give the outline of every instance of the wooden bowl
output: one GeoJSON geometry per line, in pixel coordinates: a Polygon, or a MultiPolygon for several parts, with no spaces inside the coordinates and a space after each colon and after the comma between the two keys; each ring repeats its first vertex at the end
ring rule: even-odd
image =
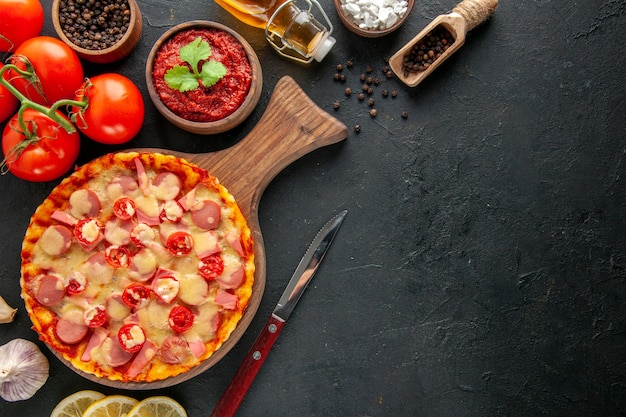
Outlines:
{"type": "Polygon", "coordinates": [[[75,51],[80,58],[90,62],[102,64],[111,63],[123,59],[131,53],[139,41],[142,31],[142,15],[136,0],[127,0],[131,15],[128,29],[121,39],[114,45],[104,49],[87,49],[79,46],[72,42],[68,36],[63,30],[59,18],[61,0],[53,0],[52,9],[52,19],[54,28],[59,38],[75,51]]]}
{"type": "Polygon", "coordinates": [[[383,29],[361,29],[356,22],[343,10],[341,0],[334,0],[334,4],[340,19],[346,28],[347,28],[352,32],[362,37],[373,38],[384,36],[393,32],[399,28],[406,20],[415,4],[415,0],[407,0],[407,9],[405,13],[393,26],[383,29]]]}
{"type": "Polygon", "coordinates": [[[243,122],[251,113],[259,101],[262,89],[262,74],[261,65],[257,55],[248,42],[239,34],[225,25],[209,21],[197,20],[176,25],[164,33],[156,42],[151,50],[146,63],[146,80],[149,96],[160,113],[169,121],[178,127],[191,133],[207,135],[221,133],[231,129],[243,122]],[[174,35],[185,30],[198,28],[215,29],[229,33],[243,46],[252,69],[252,79],[250,87],[245,99],[233,113],[219,120],[207,122],[198,122],[185,119],[171,111],[161,100],[154,84],[153,71],[154,63],[157,53],[163,44],[174,35]]]}

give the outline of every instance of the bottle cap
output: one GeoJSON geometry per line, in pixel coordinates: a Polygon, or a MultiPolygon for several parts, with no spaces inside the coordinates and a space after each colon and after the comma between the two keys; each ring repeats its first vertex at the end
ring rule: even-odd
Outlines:
{"type": "Polygon", "coordinates": [[[328,34],[325,38],[320,41],[312,52],[312,56],[317,62],[321,62],[328,53],[336,43],[336,39],[328,34]]]}

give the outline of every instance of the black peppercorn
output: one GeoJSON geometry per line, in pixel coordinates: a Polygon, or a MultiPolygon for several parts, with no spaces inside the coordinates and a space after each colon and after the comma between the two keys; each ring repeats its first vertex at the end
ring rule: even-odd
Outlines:
{"type": "Polygon", "coordinates": [[[407,111],[403,111],[401,115],[403,119],[409,118],[408,117],[408,113],[407,111]]]}
{"type": "Polygon", "coordinates": [[[375,102],[376,101],[372,98],[371,97],[368,101],[368,106],[372,107],[373,105],[374,107],[375,102]]]}
{"type": "Polygon", "coordinates": [[[97,50],[109,48],[117,43],[128,30],[130,23],[130,6],[127,0],[105,0],[95,1],[73,0],[61,0],[59,4],[59,20],[61,28],[71,42],[84,49],[97,50]]]}
{"type": "Polygon", "coordinates": [[[351,88],[347,87],[344,91],[344,92],[346,96],[350,96],[352,93],[352,92],[351,88]]]}
{"type": "Polygon", "coordinates": [[[357,125],[354,126],[354,131],[357,133],[359,133],[361,129],[361,126],[357,124],[357,125]]]}
{"type": "Polygon", "coordinates": [[[375,109],[371,109],[370,112],[370,116],[372,117],[376,117],[377,115],[377,110],[375,109]]]}
{"type": "Polygon", "coordinates": [[[455,40],[452,35],[444,26],[440,25],[435,28],[425,36],[414,44],[409,51],[403,58],[403,72],[406,77],[411,73],[425,70],[448,49],[455,40]]]}
{"type": "Polygon", "coordinates": [[[338,100],[337,100],[333,102],[333,108],[336,110],[340,108],[341,104],[338,100]]]}

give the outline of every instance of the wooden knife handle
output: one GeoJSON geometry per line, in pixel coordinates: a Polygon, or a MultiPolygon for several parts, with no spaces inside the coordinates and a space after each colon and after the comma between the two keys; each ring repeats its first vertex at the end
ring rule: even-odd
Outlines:
{"type": "Polygon", "coordinates": [[[246,394],[283,327],[286,322],[272,314],[254,343],[236,374],[214,409],[210,417],[231,417],[235,415],[243,399],[246,394]]]}

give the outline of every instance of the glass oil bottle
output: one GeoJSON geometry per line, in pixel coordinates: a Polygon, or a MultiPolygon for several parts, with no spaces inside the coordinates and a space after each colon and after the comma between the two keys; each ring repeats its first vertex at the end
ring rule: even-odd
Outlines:
{"type": "Polygon", "coordinates": [[[306,7],[299,7],[296,0],[214,0],[222,7],[242,22],[252,26],[265,29],[265,36],[268,41],[281,55],[300,62],[322,61],[335,44],[335,39],[331,36],[332,30],[332,24],[322,8],[316,0],[300,0],[301,5],[306,3],[306,7]],[[313,13],[315,5],[316,11],[325,21],[326,26],[318,21],[313,13]]]}

